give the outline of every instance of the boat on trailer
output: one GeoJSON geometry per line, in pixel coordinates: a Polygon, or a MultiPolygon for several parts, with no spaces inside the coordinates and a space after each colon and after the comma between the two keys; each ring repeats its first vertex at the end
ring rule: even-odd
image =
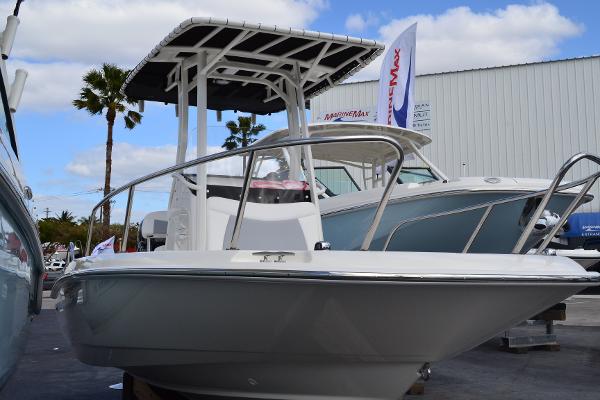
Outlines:
{"type": "MultiPolygon", "coordinates": [[[[525,178],[474,177],[451,179],[421,152],[422,148],[432,142],[428,135],[419,132],[394,126],[358,122],[313,124],[308,127],[309,137],[331,137],[353,135],[386,135],[400,142],[405,155],[419,159],[422,165],[418,167],[403,167],[397,180],[371,248],[392,251],[511,253],[525,230],[542,198],[552,184],[552,180],[525,178]],[[474,239],[470,239],[484,214],[485,220],[474,239]],[[487,207],[493,204],[493,209],[486,214],[487,207]]],[[[343,146],[316,147],[313,151],[316,179],[321,187],[319,204],[322,217],[324,235],[334,248],[340,250],[355,250],[360,248],[361,241],[373,212],[387,183],[389,165],[394,156],[389,148],[366,143],[361,146],[354,144],[343,146]]],[[[558,221],[565,221],[580,204],[593,200],[587,189],[583,193],[572,185],[555,190],[530,232],[524,235],[529,237],[518,252],[525,253],[549,234],[555,235],[558,221]]],[[[280,129],[259,140],[258,144],[272,143],[288,138],[288,129],[280,129]]],[[[597,179],[597,174],[577,182],[582,183],[597,179]]]]}
{"type": "MultiPolygon", "coordinates": [[[[588,286],[600,284],[600,274],[588,272],[567,258],[532,255],[445,254],[369,251],[403,163],[403,145],[387,135],[358,135],[309,138],[304,109],[306,99],[342,81],[383,51],[383,46],[373,41],[329,34],[194,17],[178,26],[132,71],[122,91],[133,100],[178,103],[179,139],[176,165],[137,179],[113,191],[92,209],[92,217],[105,202],[124,192],[128,197],[124,237],[128,231],[135,187],[164,176],[174,176],[165,223],[144,224],[149,239],[154,229],[164,236],[165,244],[147,252],[106,254],[74,260],[52,289],[52,296],[61,298],[57,306],[60,322],[78,358],[88,364],[118,368],[149,384],[182,392],[187,396],[212,395],[288,399],[311,398],[398,398],[434,362],[460,353],[588,286]],[[323,233],[312,154],[319,147],[368,143],[390,147],[397,163],[375,209],[359,251],[330,250],[323,233]],[[287,110],[290,137],[282,141],[207,155],[207,109],[263,113],[287,110]],[[211,164],[244,157],[242,186],[234,196],[208,177],[211,164]],[[197,105],[197,159],[186,161],[189,105],[197,105]],[[194,171],[194,180],[185,172],[194,171]]],[[[89,256],[92,235],[91,226],[86,250],[89,256]]]]}

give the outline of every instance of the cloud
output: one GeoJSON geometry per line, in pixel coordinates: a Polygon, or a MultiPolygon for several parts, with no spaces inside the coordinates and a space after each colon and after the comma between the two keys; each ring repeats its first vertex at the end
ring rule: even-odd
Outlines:
{"type": "Polygon", "coordinates": [[[357,13],[359,14],[352,14],[348,16],[345,22],[345,27],[348,31],[353,32],[360,33],[365,31],[368,27],[373,26],[378,24],[378,18],[374,15],[370,13],[366,16],[361,15],[363,14],[357,13]]]}
{"type": "MultiPolygon", "coordinates": [[[[105,146],[98,146],[78,152],[64,169],[72,178],[71,189],[80,188],[81,191],[61,196],[51,195],[36,196],[39,214],[44,207],[54,210],[69,209],[77,216],[88,215],[91,209],[102,197],[99,193],[92,195],[88,189],[103,186],[105,169],[105,146]]],[[[134,179],[175,164],[176,145],[140,146],[117,141],[113,146],[111,187],[118,187],[134,179]]],[[[159,209],[166,209],[172,180],[172,176],[168,175],[137,186],[135,195],[134,214],[137,220],[147,213],[159,209]]],[[[239,156],[208,163],[208,171],[210,175],[243,176],[243,159],[239,156]]],[[[116,221],[123,217],[127,192],[116,196],[117,203],[113,211],[116,221]]],[[[277,161],[266,159],[260,162],[259,177],[278,169],[277,161]]],[[[208,153],[213,154],[224,150],[216,146],[209,146],[208,153]]],[[[189,149],[186,160],[195,159],[195,149],[189,149]]],[[[195,173],[193,168],[184,172],[195,173]]]]}
{"type": "MultiPolygon", "coordinates": [[[[102,191],[97,188],[103,188],[105,168],[105,147],[101,145],[86,149],[74,154],[71,160],[65,167],[66,179],[61,179],[54,185],[63,188],[60,194],[37,193],[34,199],[36,203],[36,210],[39,217],[44,216],[43,211],[47,206],[54,214],[66,209],[70,211],[77,216],[88,216],[93,208],[103,197],[102,191]]],[[[114,189],[138,177],[175,164],[176,145],[140,146],[122,142],[115,142],[113,146],[111,185],[114,189]]],[[[138,186],[136,191],[132,216],[132,221],[140,221],[148,212],[166,208],[168,204],[168,194],[170,190],[172,179],[169,175],[138,186]]],[[[117,202],[112,206],[111,219],[115,222],[120,222],[124,220],[127,191],[113,198],[117,202]]]]}
{"type": "Polygon", "coordinates": [[[19,106],[19,110],[28,110],[40,112],[52,112],[52,111],[72,108],[72,100],[77,98],[82,83],[81,78],[84,73],[91,68],[91,65],[77,63],[59,62],[43,63],[27,62],[20,60],[13,60],[8,63],[9,71],[9,75],[13,80],[14,70],[21,68],[28,71],[28,75],[23,95],[19,106]]]}
{"type": "MultiPolygon", "coordinates": [[[[173,145],[140,146],[122,142],[117,142],[113,145],[111,186],[115,187],[120,186],[132,180],[157,170],[171,166],[175,163],[177,146],[173,145]]],[[[90,183],[95,182],[96,186],[104,182],[105,164],[105,146],[97,146],[77,153],[65,168],[66,172],[86,180],[90,183]]],[[[242,176],[242,157],[234,157],[221,161],[210,163],[208,169],[210,174],[233,175],[242,176]]],[[[170,187],[171,177],[166,177],[144,185],[146,189],[169,191],[170,187]]],[[[223,151],[221,147],[210,146],[207,153],[211,154],[223,151]]],[[[194,158],[195,149],[189,149],[186,158],[189,160],[194,158]]]]}
{"type": "MultiPolygon", "coordinates": [[[[418,23],[417,40],[416,72],[420,74],[539,61],[557,54],[560,42],[583,33],[583,26],[560,14],[556,6],[546,3],[538,3],[531,5],[509,5],[505,8],[489,12],[477,13],[466,7],[452,8],[439,15],[416,15],[393,20],[379,29],[380,39],[389,46],[400,33],[414,23],[418,23]]],[[[354,79],[378,79],[380,71],[382,56],[354,79]]]]}
{"type": "MultiPolygon", "coordinates": [[[[18,58],[52,61],[63,61],[96,64],[108,61],[128,65],[134,65],[177,25],[188,18],[210,16],[285,26],[304,27],[311,23],[326,4],[321,0],[218,0],[76,0],[28,0],[21,8],[21,22],[13,53],[18,58]]],[[[7,15],[12,6],[11,2],[0,8],[7,15]]]]}
{"type": "Polygon", "coordinates": [[[58,214],[63,210],[67,210],[73,213],[77,217],[89,216],[92,208],[99,199],[92,199],[88,196],[84,197],[48,195],[49,194],[34,194],[35,213],[38,218],[44,218],[46,215],[44,211],[47,207],[50,211],[49,216],[53,217],[58,214]]]}
{"type": "MultiPolygon", "coordinates": [[[[133,179],[149,173],[175,164],[176,145],[146,146],[137,146],[129,143],[117,142],[113,144],[112,165],[112,173],[111,186],[115,187],[120,186],[133,179]]],[[[102,145],[87,149],[75,154],[73,158],[65,167],[66,172],[90,182],[96,182],[96,186],[102,186],[104,181],[105,165],[105,146],[102,145]]]]}
{"type": "MultiPolygon", "coordinates": [[[[294,27],[305,27],[313,21],[327,4],[324,0],[221,0],[48,0],[29,0],[22,5],[20,15],[21,21],[8,65],[10,69],[23,68],[28,69],[29,75],[22,101],[22,108],[37,111],[52,111],[69,109],[81,85],[81,78],[84,72],[105,62],[115,63],[126,68],[132,68],[161,40],[178,24],[191,17],[211,16],[294,27]]],[[[0,15],[8,15],[12,13],[13,2],[3,2],[0,6],[0,15]]]]}

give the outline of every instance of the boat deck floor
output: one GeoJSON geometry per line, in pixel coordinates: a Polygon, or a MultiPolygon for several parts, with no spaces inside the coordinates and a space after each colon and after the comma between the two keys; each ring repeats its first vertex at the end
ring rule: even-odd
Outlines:
{"type": "MultiPolygon", "coordinates": [[[[545,400],[575,398],[581,400],[592,399],[597,400],[600,387],[600,296],[577,296],[568,300],[567,319],[555,328],[562,349],[558,352],[542,351],[530,351],[525,354],[515,354],[499,351],[500,338],[493,339],[476,348],[453,359],[432,365],[432,377],[425,385],[425,395],[406,396],[405,400],[426,400],[509,399],[545,400]]],[[[122,374],[118,369],[94,367],[83,364],[76,360],[59,328],[52,300],[45,291],[44,310],[32,323],[29,342],[17,370],[0,395],[0,400],[18,399],[23,400],[77,400],[81,399],[98,400],[121,400],[121,391],[108,387],[121,382],[122,374]]],[[[543,326],[526,326],[517,329],[535,334],[543,331],[543,326]]]]}

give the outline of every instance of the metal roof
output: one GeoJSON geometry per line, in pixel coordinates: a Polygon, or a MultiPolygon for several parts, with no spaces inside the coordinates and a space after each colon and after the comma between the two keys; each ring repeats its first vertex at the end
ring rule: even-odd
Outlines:
{"type": "MultiPolygon", "coordinates": [[[[192,18],[183,22],[158,44],[130,73],[122,89],[123,93],[135,101],[144,100],[171,103],[177,103],[177,81],[181,67],[193,60],[194,55],[206,51],[208,60],[208,108],[215,110],[236,110],[260,114],[275,112],[285,109],[285,100],[277,93],[287,76],[300,79],[306,100],[336,85],[365,66],[383,51],[384,46],[375,41],[312,31],[300,30],[210,18],[192,18]]],[[[188,66],[190,84],[193,88],[197,68],[188,66]]],[[[189,103],[195,106],[196,98],[195,89],[190,92],[189,103]]]]}
{"type": "MultiPolygon", "coordinates": [[[[578,61],[597,58],[600,58],[600,54],[592,54],[594,55],[573,57],[561,59],[547,60],[535,61],[518,64],[510,64],[475,68],[458,70],[454,70],[435,72],[423,74],[417,74],[416,77],[421,77],[460,73],[467,72],[484,71],[496,69],[512,68],[535,65],[556,63],[574,61],[578,61]]],[[[353,84],[373,82],[379,82],[379,79],[366,79],[362,80],[356,80],[344,83],[345,84],[353,84]]]]}

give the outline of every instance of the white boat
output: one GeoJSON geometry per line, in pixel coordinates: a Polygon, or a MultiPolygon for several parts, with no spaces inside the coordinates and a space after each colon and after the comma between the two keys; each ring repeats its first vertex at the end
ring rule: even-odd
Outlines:
{"type": "MultiPolygon", "coordinates": [[[[568,258],[532,255],[450,254],[368,251],[402,166],[403,148],[394,138],[381,135],[359,135],[309,139],[304,108],[307,98],[338,83],[367,63],[384,49],[374,41],[314,32],[196,17],[179,24],[131,73],[122,91],[132,99],[178,103],[179,141],[176,165],[144,176],[114,190],[93,208],[92,216],[118,193],[129,193],[124,234],[128,229],[135,187],[153,179],[174,175],[168,212],[150,214],[142,225],[142,239],[148,241],[147,252],[108,254],[82,258],[71,263],[53,288],[61,324],[78,358],[88,364],[120,368],[142,382],[191,394],[288,399],[311,398],[400,398],[420,373],[426,374],[429,363],[459,354],[587,286],[599,285],[600,274],[587,272],[568,258]],[[362,142],[390,146],[397,162],[364,236],[360,252],[329,250],[323,233],[311,152],[320,146],[340,147],[362,142]],[[289,139],[206,156],[207,109],[265,113],[288,110],[289,139]],[[241,187],[234,193],[226,178],[207,179],[213,163],[246,157],[241,187]],[[184,161],[188,139],[188,105],[197,105],[197,159],[184,161]],[[154,248],[152,238],[164,240],[166,244],[154,248]]],[[[92,246],[90,226],[87,254],[92,246]]]]}
{"type": "Polygon", "coordinates": [[[0,47],[2,55],[0,62],[0,205],[0,389],[6,383],[24,349],[27,337],[28,328],[32,315],[39,312],[41,307],[42,291],[43,258],[37,228],[31,213],[30,202],[32,195],[21,170],[13,114],[17,109],[25,80],[26,72],[18,69],[12,84],[8,80],[5,62],[9,55],[19,21],[17,16],[18,6],[15,14],[8,17],[7,24],[0,40],[0,47]]]}
{"type": "Polygon", "coordinates": [[[568,257],[575,261],[587,270],[590,269],[597,269],[600,262],[600,251],[593,249],[587,249],[578,248],[574,249],[548,249],[547,251],[551,254],[564,257],[568,257]]]}
{"type": "MultiPolygon", "coordinates": [[[[431,143],[431,139],[423,133],[393,126],[354,122],[350,123],[325,123],[308,125],[309,137],[332,137],[361,134],[366,135],[384,134],[397,140],[402,146],[405,154],[420,160],[422,165],[418,167],[403,167],[387,208],[371,248],[400,251],[450,252],[499,253],[511,253],[523,234],[540,200],[554,181],[546,179],[491,177],[466,177],[451,179],[421,152],[422,148],[431,143]],[[473,241],[469,239],[485,214],[485,221],[473,241]],[[486,208],[491,204],[496,204],[487,216],[486,208]]],[[[320,204],[324,234],[335,250],[358,250],[370,218],[380,198],[388,175],[386,166],[393,157],[391,150],[366,144],[359,146],[352,144],[337,147],[334,151],[327,147],[316,147],[313,151],[317,180],[323,187],[320,204]]],[[[592,200],[592,196],[577,189],[572,184],[550,197],[545,209],[546,214],[561,216],[553,219],[540,216],[519,252],[526,253],[557,226],[558,222],[565,221],[580,204],[592,200]]],[[[288,137],[288,129],[281,129],[259,140],[258,144],[274,143],[288,137]]]]}

